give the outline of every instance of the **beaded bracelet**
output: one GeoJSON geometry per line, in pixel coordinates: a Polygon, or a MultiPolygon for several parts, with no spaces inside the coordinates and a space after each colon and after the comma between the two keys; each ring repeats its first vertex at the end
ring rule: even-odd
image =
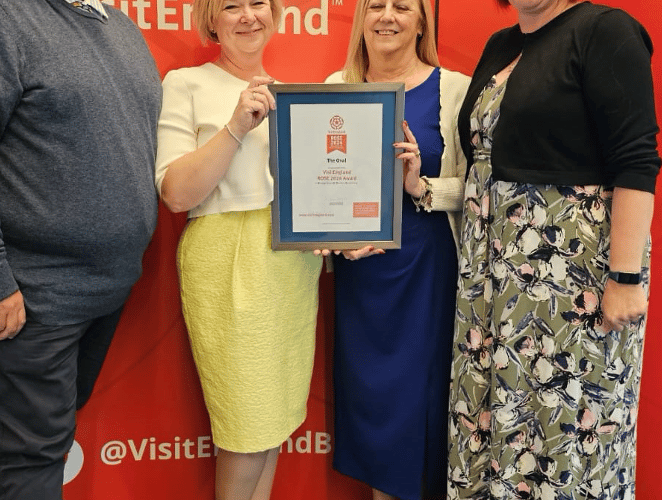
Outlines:
{"type": "Polygon", "coordinates": [[[412,195],[412,200],[416,207],[416,211],[419,212],[421,208],[428,212],[432,212],[432,188],[428,180],[424,177],[419,177],[419,183],[421,187],[421,195],[417,198],[412,195]]]}

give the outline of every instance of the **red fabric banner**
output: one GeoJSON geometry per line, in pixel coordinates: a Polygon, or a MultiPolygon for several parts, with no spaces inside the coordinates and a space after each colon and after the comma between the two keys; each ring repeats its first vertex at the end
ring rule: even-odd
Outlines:
{"type": "MultiPolygon", "coordinates": [[[[69,500],[213,499],[214,449],[196,372],[192,361],[180,308],[175,260],[177,241],[186,221],[183,215],[172,215],[161,206],[157,231],[144,258],[144,274],[132,292],[91,401],[78,415],[76,442],[67,460],[65,497],[69,500]]],[[[333,318],[332,275],[324,273],[320,281],[321,293],[316,357],[307,420],[298,431],[283,445],[272,498],[276,500],[358,500],[371,498],[368,488],[331,470],[333,439],[331,370],[333,318]]],[[[286,6],[284,23],[265,51],[266,70],[281,82],[320,82],[342,66],[353,16],[354,0],[291,0],[286,6]]],[[[662,321],[662,262],[657,250],[662,236],[660,196],[653,228],[653,277],[640,408],[637,500],[662,499],[662,484],[658,481],[656,466],[660,442],[658,431],[662,426],[662,379],[658,365],[662,340],[655,327],[662,321]]],[[[141,27],[163,76],[169,69],[200,64],[216,56],[217,46],[203,47],[190,21],[190,3],[179,0],[113,0],[104,2],[123,10],[141,27]]],[[[454,2],[440,2],[439,27],[439,52],[443,66],[470,74],[490,33],[515,21],[514,11],[498,9],[492,0],[463,0],[454,2]]],[[[662,26],[650,0],[605,0],[606,4],[627,10],[647,27],[657,48],[653,63],[658,110],[662,109],[662,26]]]]}

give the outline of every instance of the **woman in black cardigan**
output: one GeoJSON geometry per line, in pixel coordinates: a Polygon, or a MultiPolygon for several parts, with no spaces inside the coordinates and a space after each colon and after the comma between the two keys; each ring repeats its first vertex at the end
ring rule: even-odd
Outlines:
{"type": "Polygon", "coordinates": [[[466,185],[450,418],[449,498],[496,499],[526,498],[548,500],[579,498],[613,499],[634,498],[636,426],[648,286],[649,238],[655,181],[660,165],[655,138],[657,131],[650,64],[651,41],[641,24],[619,9],[568,0],[496,0],[517,10],[519,24],[492,35],[478,64],[459,118],[463,148],[472,165],[466,185]]]}

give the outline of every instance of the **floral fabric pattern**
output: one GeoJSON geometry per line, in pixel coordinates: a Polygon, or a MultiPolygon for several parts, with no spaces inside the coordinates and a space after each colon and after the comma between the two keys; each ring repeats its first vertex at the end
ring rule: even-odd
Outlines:
{"type": "MultiPolygon", "coordinates": [[[[636,429],[645,324],[644,318],[623,331],[606,332],[602,328],[600,301],[606,280],[610,235],[611,192],[600,186],[554,186],[495,181],[491,176],[490,153],[492,132],[499,116],[499,105],[507,84],[496,86],[492,80],[478,99],[471,118],[474,162],[466,182],[455,334],[450,405],[448,499],[500,500],[513,499],[546,500],[634,500],[636,429]]],[[[648,287],[648,245],[643,272],[648,287]]]]}

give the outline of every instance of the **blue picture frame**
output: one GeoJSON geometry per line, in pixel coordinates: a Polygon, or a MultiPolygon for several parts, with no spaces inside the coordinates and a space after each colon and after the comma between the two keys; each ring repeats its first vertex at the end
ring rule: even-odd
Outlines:
{"type": "Polygon", "coordinates": [[[292,250],[329,249],[339,250],[360,248],[369,245],[385,249],[401,248],[402,168],[392,144],[403,140],[402,124],[404,117],[404,83],[366,83],[362,84],[270,84],[269,89],[276,101],[276,109],[269,112],[270,167],[274,182],[274,200],[272,204],[272,250],[292,250]],[[381,203],[379,207],[379,230],[335,231],[295,231],[293,227],[292,157],[291,108],[293,104],[347,104],[381,103],[382,113],[380,173],[375,180],[381,184],[381,203]]]}

